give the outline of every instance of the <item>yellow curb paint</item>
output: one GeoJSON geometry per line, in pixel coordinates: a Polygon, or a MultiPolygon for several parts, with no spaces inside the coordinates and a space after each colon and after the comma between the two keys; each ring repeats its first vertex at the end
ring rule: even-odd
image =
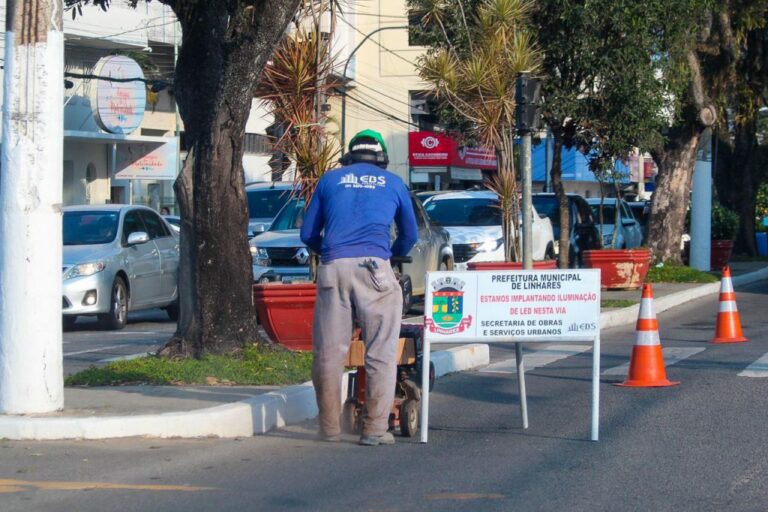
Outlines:
{"type": "Polygon", "coordinates": [[[435,500],[442,500],[463,501],[487,499],[504,499],[506,496],[502,494],[492,493],[438,493],[436,494],[430,494],[426,495],[426,499],[434,501],[435,500]]]}
{"type": "Polygon", "coordinates": [[[214,488],[177,485],[126,484],[122,484],[102,482],[74,482],[52,481],[29,481],[9,479],[0,479],[0,494],[20,492],[34,490],[127,490],[150,491],[166,491],[177,492],[204,491],[217,490],[214,488]]]}

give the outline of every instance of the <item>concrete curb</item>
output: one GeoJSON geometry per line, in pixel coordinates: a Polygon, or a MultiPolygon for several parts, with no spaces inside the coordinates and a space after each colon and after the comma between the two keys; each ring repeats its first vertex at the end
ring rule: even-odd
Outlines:
{"type": "MultiPolygon", "coordinates": [[[[718,292],[721,286],[720,281],[701,285],[687,290],[682,290],[653,300],[656,313],[662,312],[684,303],[718,292]]],[[[639,311],[639,303],[629,307],[601,313],[601,329],[624,325],[636,321],[639,311]]],[[[735,277],[731,280],[735,286],[768,279],[768,267],[735,277]]]]}
{"type": "MultiPolygon", "coordinates": [[[[128,416],[50,417],[18,416],[0,416],[0,438],[22,440],[98,439],[132,437],[183,438],[208,437],[242,437],[265,433],[273,429],[296,423],[315,417],[317,413],[314,389],[310,381],[303,384],[290,386],[256,397],[234,403],[190,411],[128,416]]],[[[438,377],[451,373],[489,364],[489,345],[473,344],[436,352],[431,355],[438,377]]]]}

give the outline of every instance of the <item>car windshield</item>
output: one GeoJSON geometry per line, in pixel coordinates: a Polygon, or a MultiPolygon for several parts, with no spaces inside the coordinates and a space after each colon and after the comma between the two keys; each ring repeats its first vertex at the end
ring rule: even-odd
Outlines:
{"type": "Polygon", "coordinates": [[[483,198],[458,198],[454,199],[442,199],[430,201],[425,205],[425,209],[432,220],[442,226],[496,226],[501,224],[501,213],[496,200],[483,198]]]}
{"type": "MultiPolygon", "coordinates": [[[[613,224],[615,221],[616,210],[615,209],[615,204],[603,204],[603,224],[613,224]]],[[[595,222],[600,223],[600,204],[598,203],[596,204],[590,204],[590,207],[593,213],[594,219],[595,217],[595,222]]]]}
{"type": "Polygon", "coordinates": [[[258,189],[247,192],[248,202],[249,218],[253,219],[262,218],[274,218],[281,209],[291,197],[291,189],[258,189]]]}
{"type": "Polygon", "coordinates": [[[279,212],[275,218],[269,230],[272,231],[277,231],[298,229],[302,226],[304,211],[304,200],[300,199],[293,199],[284,206],[279,212]]]}
{"type": "Polygon", "coordinates": [[[87,245],[104,244],[112,242],[115,238],[118,226],[119,212],[113,211],[66,211],[63,215],[63,245],[87,245]]]}
{"type": "Polygon", "coordinates": [[[548,217],[552,224],[553,228],[560,228],[559,204],[557,198],[554,196],[533,196],[532,199],[533,206],[538,214],[548,217]]]}

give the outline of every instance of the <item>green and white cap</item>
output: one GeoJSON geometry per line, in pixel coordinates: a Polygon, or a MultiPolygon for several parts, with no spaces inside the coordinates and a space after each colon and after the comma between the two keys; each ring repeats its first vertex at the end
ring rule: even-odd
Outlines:
{"type": "Polygon", "coordinates": [[[366,129],[358,133],[351,139],[348,147],[350,152],[365,151],[377,153],[379,152],[387,154],[387,148],[383,138],[379,132],[370,129],[366,129]]]}

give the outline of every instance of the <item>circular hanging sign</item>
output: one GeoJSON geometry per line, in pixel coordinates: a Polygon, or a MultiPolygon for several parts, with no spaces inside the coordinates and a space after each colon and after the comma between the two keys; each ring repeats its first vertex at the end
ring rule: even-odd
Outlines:
{"type": "Polygon", "coordinates": [[[136,130],[142,122],[146,104],[146,89],[143,72],[137,62],[126,56],[114,55],[101,58],[97,63],[94,69],[94,74],[99,77],[119,79],[136,78],[142,79],[122,82],[105,79],[96,79],[96,86],[91,88],[91,101],[94,118],[99,126],[104,130],[111,133],[127,135],[136,130]]]}

